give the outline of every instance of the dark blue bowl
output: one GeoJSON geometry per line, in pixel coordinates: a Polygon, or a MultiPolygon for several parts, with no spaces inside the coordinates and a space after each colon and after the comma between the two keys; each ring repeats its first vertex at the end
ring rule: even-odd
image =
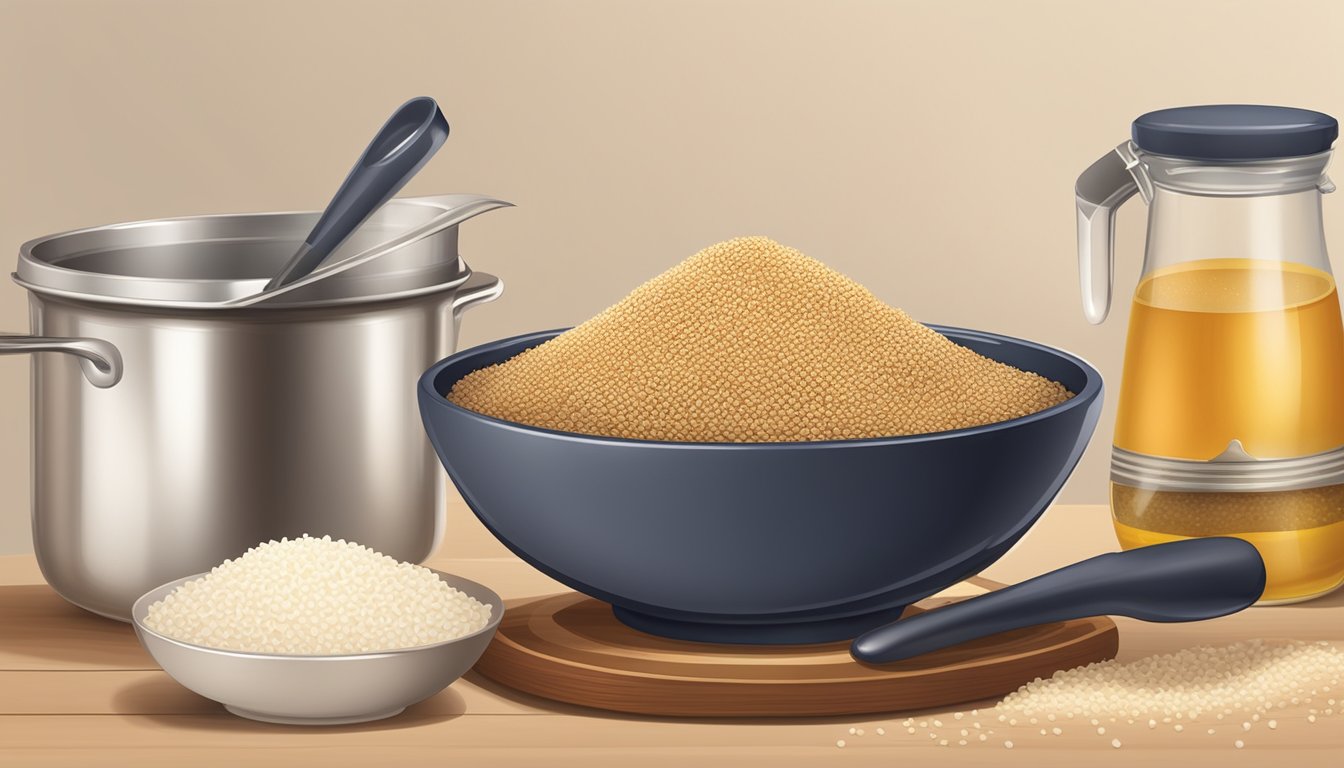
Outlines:
{"type": "Polygon", "coordinates": [[[460,352],[432,366],[419,380],[419,405],[428,434],[449,475],[475,514],[512,552],[558,581],[611,604],[624,623],[657,635],[710,642],[805,643],[845,640],[898,617],[904,607],[984,569],[1007,551],[1045,510],[1077,463],[1099,418],[1103,387],[1100,373],[1078,357],[1032,342],[982,332],[934,326],[937,331],[983,355],[1060,382],[1078,395],[1031,416],[974,428],[916,436],[799,443],[680,443],[633,440],[565,433],[499,420],[457,406],[444,397],[456,381],[472,371],[503,361],[562,332],[550,331],[510,338],[460,352]]]}

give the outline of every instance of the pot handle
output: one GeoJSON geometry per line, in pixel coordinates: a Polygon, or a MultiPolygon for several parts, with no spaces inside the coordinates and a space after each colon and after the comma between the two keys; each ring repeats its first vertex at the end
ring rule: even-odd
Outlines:
{"type": "Polygon", "coordinates": [[[109,342],[91,338],[71,338],[0,334],[0,355],[39,352],[60,352],[78,356],[86,379],[96,388],[110,388],[119,382],[123,373],[123,365],[119,350],[109,342]]]}
{"type": "Polygon", "coordinates": [[[465,283],[461,285],[454,297],[452,307],[454,315],[459,315],[467,309],[477,304],[492,301],[501,295],[504,287],[502,280],[491,274],[479,272],[473,272],[465,283]]]}

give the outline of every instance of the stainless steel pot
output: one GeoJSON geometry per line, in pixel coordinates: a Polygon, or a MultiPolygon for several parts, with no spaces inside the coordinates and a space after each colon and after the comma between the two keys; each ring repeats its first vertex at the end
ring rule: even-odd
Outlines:
{"type": "Polygon", "coordinates": [[[159,584],[205,570],[264,540],[307,533],[347,538],[408,562],[425,560],[444,535],[443,481],[417,412],[415,382],[424,368],[453,351],[462,312],[499,295],[503,286],[494,276],[472,272],[458,255],[453,206],[464,205],[464,217],[506,204],[472,196],[392,201],[342,251],[355,254],[435,216],[448,223],[379,261],[331,278],[279,305],[236,308],[218,302],[259,288],[304,239],[315,212],[194,217],[101,227],[42,238],[23,245],[15,280],[30,290],[32,336],[0,336],[0,353],[41,352],[33,360],[33,531],[37,560],[47,580],[66,600],[96,613],[127,621],[135,599],[159,584]]]}

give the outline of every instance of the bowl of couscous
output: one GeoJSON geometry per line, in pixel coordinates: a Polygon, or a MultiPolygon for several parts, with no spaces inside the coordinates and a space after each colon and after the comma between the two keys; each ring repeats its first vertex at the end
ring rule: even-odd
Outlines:
{"type": "Polygon", "coordinates": [[[421,378],[418,393],[426,431],[449,475],[478,518],[512,551],[554,579],[610,603],[625,624],[658,635],[711,642],[806,643],[845,640],[896,618],[907,605],[983,569],[1009,549],[1044,511],[1080,458],[1099,416],[1103,380],[1092,366],[1071,354],[1032,342],[980,331],[919,324],[837,273],[765,238],[745,238],[706,249],[581,326],[514,337],[460,352],[431,367],[421,378]]]}

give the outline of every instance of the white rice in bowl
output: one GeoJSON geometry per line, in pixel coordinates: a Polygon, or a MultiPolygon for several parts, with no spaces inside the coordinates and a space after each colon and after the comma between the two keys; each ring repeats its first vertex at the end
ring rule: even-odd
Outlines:
{"type": "Polygon", "coordinates": [[[488,625],[493,608],[444,583],[431,569],[400,561],[353,542],[306,536],[266,542],[212,569],[208,574],[185,583],[148,608],[144,626],[162,635],[191,644],[233,651],[295,655],[343,655],[394,650],[439,643],[469,635],[488,625]]]}

